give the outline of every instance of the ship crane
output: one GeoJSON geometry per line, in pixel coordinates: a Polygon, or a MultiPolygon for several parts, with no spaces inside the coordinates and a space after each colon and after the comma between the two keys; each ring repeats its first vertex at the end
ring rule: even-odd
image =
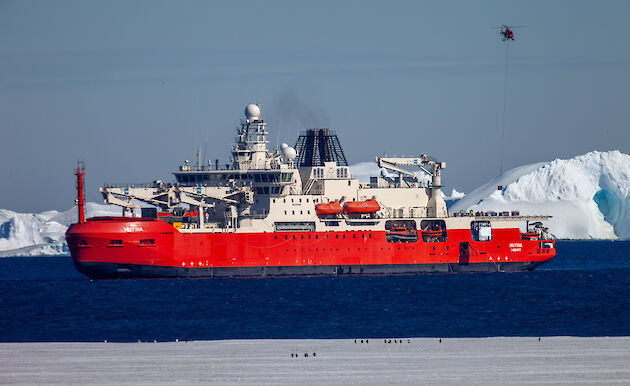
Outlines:
{"type": "MultiPolygon", "coordinates": [[[[159,207],[170,212],[177,206],[181,204],[187,204],[198,208],[200,213],[198,221],[202,222],[204,209],[214,207],[217,202],[223,202],[231,206],[240,207],[247,207],[253,203],[253,193],[250,186],[236,188],[226,187],[186,186],[169,185],[165,186],[158,181],[151,186],[109,186],[100,188],[105,203],[117,205],[123,207],[123,216],[128,210],[142,207],[133,200],[142,202],[159,207]]],[[[200,228],[204,223],[200,223],[200,228]]]]}
{"type": "Polygon", "coordinates": [[[423,154],[419,157],[377,157],[376,160],[379,167],[398,173],[401,177],[398,184],[402,185],[402,175],[404,174],[416,178],[414,173],[404,169],[398,166],[416,166],[429,175],[432,176],[432,187],[439,189],[441,186],[441,169],[446,168],[446,163],[429,160],[425,154],[423,154]],[[431,171],[426,169],[424,166],[431,166],[431,171]]]}

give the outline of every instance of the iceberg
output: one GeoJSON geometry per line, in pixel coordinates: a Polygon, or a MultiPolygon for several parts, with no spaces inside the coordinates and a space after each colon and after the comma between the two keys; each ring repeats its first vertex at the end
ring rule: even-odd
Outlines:
{"type": "MultiPolygon", "coordinates": [[[[76,222],[78,208],[74,207],[66,212],[60,212],[55,210],[43,212],[38,214],[20,213],[0,208],[0,257],[15,256],[67,255],[69,251],[65,239],[65,232],[70,224],[76,222]]],[[[86,217],[103,216],[120,216],[122,211],[118,207],[93,203],[86,203],[86,217]]]]}
{"type": "Polygon", "coordinates": [[[456,189],[452,189],[452,191],[450,197],[450,198],[455,199],[460,199],[464,197],[465,195],[465,193],[457,191],[456,189]]]}
{"type": "Polygon", "coordinates": [[[574,239],[630,239],[630,156],[617,151],[600,152],[594,151],[569,159],[557,159],[552,161],[522,166],[511,170],[481,186],[454,203],[449,207],[450,212],[465,211],[506,211],[518,210],[523,215],[549,215],[554,216],[546,222],[550,230],[557,238],[574,239]]]}

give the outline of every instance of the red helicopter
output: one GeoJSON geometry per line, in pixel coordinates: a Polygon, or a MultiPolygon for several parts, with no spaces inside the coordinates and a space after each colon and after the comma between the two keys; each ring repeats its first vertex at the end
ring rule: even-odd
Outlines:
{"type": "Polygon", "coordinates": [[[510,40],[514,41],[515,39],[513,31],[514,28],[523,28],[526,26],[521,26],[511,27],[507,25],[502,25],[499,27],[494,27],[500,29],[500,36],[502,37],[502,41],[505,41],[510,40]]]}
{"type": "Polygon", "coordinates": [[[514,40],[514,35],[512,30],[506,25],[502,25],[501,30],[501,34],[503,37],[502,41],[510,40],[514,40]]]}

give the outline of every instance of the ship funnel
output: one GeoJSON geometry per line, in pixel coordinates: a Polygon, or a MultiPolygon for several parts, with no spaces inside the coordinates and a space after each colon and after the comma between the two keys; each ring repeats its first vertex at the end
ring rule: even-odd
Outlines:
{"type": "Polygon", "coordinates": [[[324,166],[324,163],[334,161],[339,166],[348,166],[346,158],[344,154],[337,135],[332,132],[328,129],[307,129],[306,132],[299,136],[296,145],[298,156],[298,166],[324,166]]]}

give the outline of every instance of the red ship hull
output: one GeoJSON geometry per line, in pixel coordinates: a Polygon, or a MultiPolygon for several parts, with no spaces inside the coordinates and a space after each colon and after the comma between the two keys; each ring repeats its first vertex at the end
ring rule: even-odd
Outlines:
{"type": "Polygon", "coordinates": [[[386,231],[300,232],[235,233],[181,232],[159,219],[112,218],[92,218],[85,222],[71,225],[66,234],[67,242],[75,265],[80,272],[92,278],[261,276],[360,274],[398,274],[428,272],[486,272],[531,270],[555,256],[554,242],[550,240],[523,240],[518,228],[494,229],[492,241],[472,241],[470,229],[449,229],[446,242],[425,242],[421,239],[411,242],[389,242],[386,231]]]}

